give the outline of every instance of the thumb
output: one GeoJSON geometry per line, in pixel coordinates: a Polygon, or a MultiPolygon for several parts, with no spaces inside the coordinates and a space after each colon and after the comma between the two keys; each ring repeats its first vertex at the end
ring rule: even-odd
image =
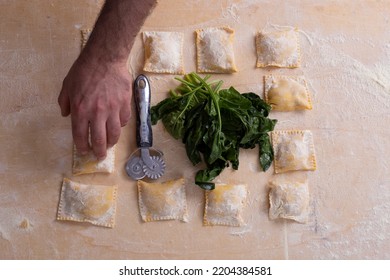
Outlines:
{"type": "Polygon", "coordinates": [[[70,102],[69,97],[63,87],[58,98],[58,102],[61,109],[61,113],[64,117],[69,115],[70,113],[70,102]]]}

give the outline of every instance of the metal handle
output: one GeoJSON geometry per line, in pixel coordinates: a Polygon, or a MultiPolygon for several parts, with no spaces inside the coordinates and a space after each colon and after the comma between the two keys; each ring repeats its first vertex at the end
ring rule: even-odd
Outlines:
{"type": "Polygon", "coordinates": [[[136,79],[134,82],[134,99],[136,104],[137,118],[136,138],[138,147],[151,147],[153,143],[150,110],[150,102],[151,96],[150,85],[147,77],[141,74],[136,79]]]}

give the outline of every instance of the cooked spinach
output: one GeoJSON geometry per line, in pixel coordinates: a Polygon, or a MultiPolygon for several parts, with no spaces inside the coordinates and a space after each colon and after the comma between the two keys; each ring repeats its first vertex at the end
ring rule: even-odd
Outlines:
{"type": "Polygon", "coordinates": [[[251,149],[259,145],[259,161],[263,171],[267,170],[273,161],[274,155],[268,132],[274,129],[276,121],[267,117],[272,108],[254,93],[240,93],[232,87],[221,90],[222,81],[209,82],[210,74],[202,78],[195,73],[190,73],[181,78],[174,78],[182,83],[174,90],[170,90],[170,96],[151,108],[151,114],[152,124],[156,124],[161,119],[168,132],[176,139],[181,139],[185,145],[187,155],[193,165],[204,162],[207,168],[198,171],[195,177],[195,183],[204,189],[211,190],[216,186],[211,181],[221,173],[225,168],[231,165],[233,169],[237,170],[239,165],[239,148],[251,149]]]}

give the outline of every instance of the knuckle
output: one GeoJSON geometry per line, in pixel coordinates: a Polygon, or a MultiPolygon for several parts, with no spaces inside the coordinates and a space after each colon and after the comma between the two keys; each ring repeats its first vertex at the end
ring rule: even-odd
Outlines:
{"type": "Polygon", "coordinates": [[[95,108],[96,112],[100,112],[105,111],[107,107],[106,102],[99,100],[98,100],[95,105],[95,108]]]}
{"type": "Polygon", "coordinates": [[[114,129],[114,130],[110,132],[110,135],[109,140],[110,144],[115,144],[118,140],[120,137],[120,132],[122,132],[118,129],[114,129]]]}
{"type": "Polygon", "coordinates": [[[122,102],[125,104],[129,104],[130,102],[130,95],[128,94],[123,94],[122,97],[122,102]]]}
{"type": "Polygon", "coordinates": [[[117,128],[111,130],[113,131],[110,131],[111,136],[115,138],[119,138],[121,133],[121,131],[119,127],[117,128]]]}
{"type": "Polygon", "coordinates": [[[85,134],[82,130],[77,124],[77,122],[76,124],[74,121],[72,130],[73,134],[73,137],[74,139],[79,141],[79,142],[84,140],[85,138],[85,134]]]}
{"type": "Polygon", "coordinates": [[[107,103],[103,101],[99,100],[95,103],[93,110],[93,114],[94,114],[96,118],[96,116],[100,116],[106,114],[107,110],[108,110],[107,105],[107,103]]]}
{"type": "Polygon", "coordinates": [[[72,105],[72,115],[73,113],[76,117],[81,118],[85,116],[86,116],[87,112],[87,104],[82,100],[73,100],[72,105]]]}
{"type": "Polygon", "coordinates": [[[99,137],[94,137],[92,141],[93,141],[94,146],[104,146],[106,143],[106,139],[104,137],[98,136],[99,137]]]}

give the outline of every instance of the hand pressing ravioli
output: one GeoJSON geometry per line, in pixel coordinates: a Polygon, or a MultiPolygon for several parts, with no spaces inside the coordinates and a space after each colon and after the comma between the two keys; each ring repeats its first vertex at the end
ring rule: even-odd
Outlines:
{"type": "Polygon", "coordinates": [[[83,156],[78,154],[75,145],[73,151],[73,175],[78,175],[96,173],[113,173],[115,169],[115,149],[116,145],[107,149],[107,153],[106,158],[102,160],[98,160],[91,149],[88,154],[83,156]]]}

